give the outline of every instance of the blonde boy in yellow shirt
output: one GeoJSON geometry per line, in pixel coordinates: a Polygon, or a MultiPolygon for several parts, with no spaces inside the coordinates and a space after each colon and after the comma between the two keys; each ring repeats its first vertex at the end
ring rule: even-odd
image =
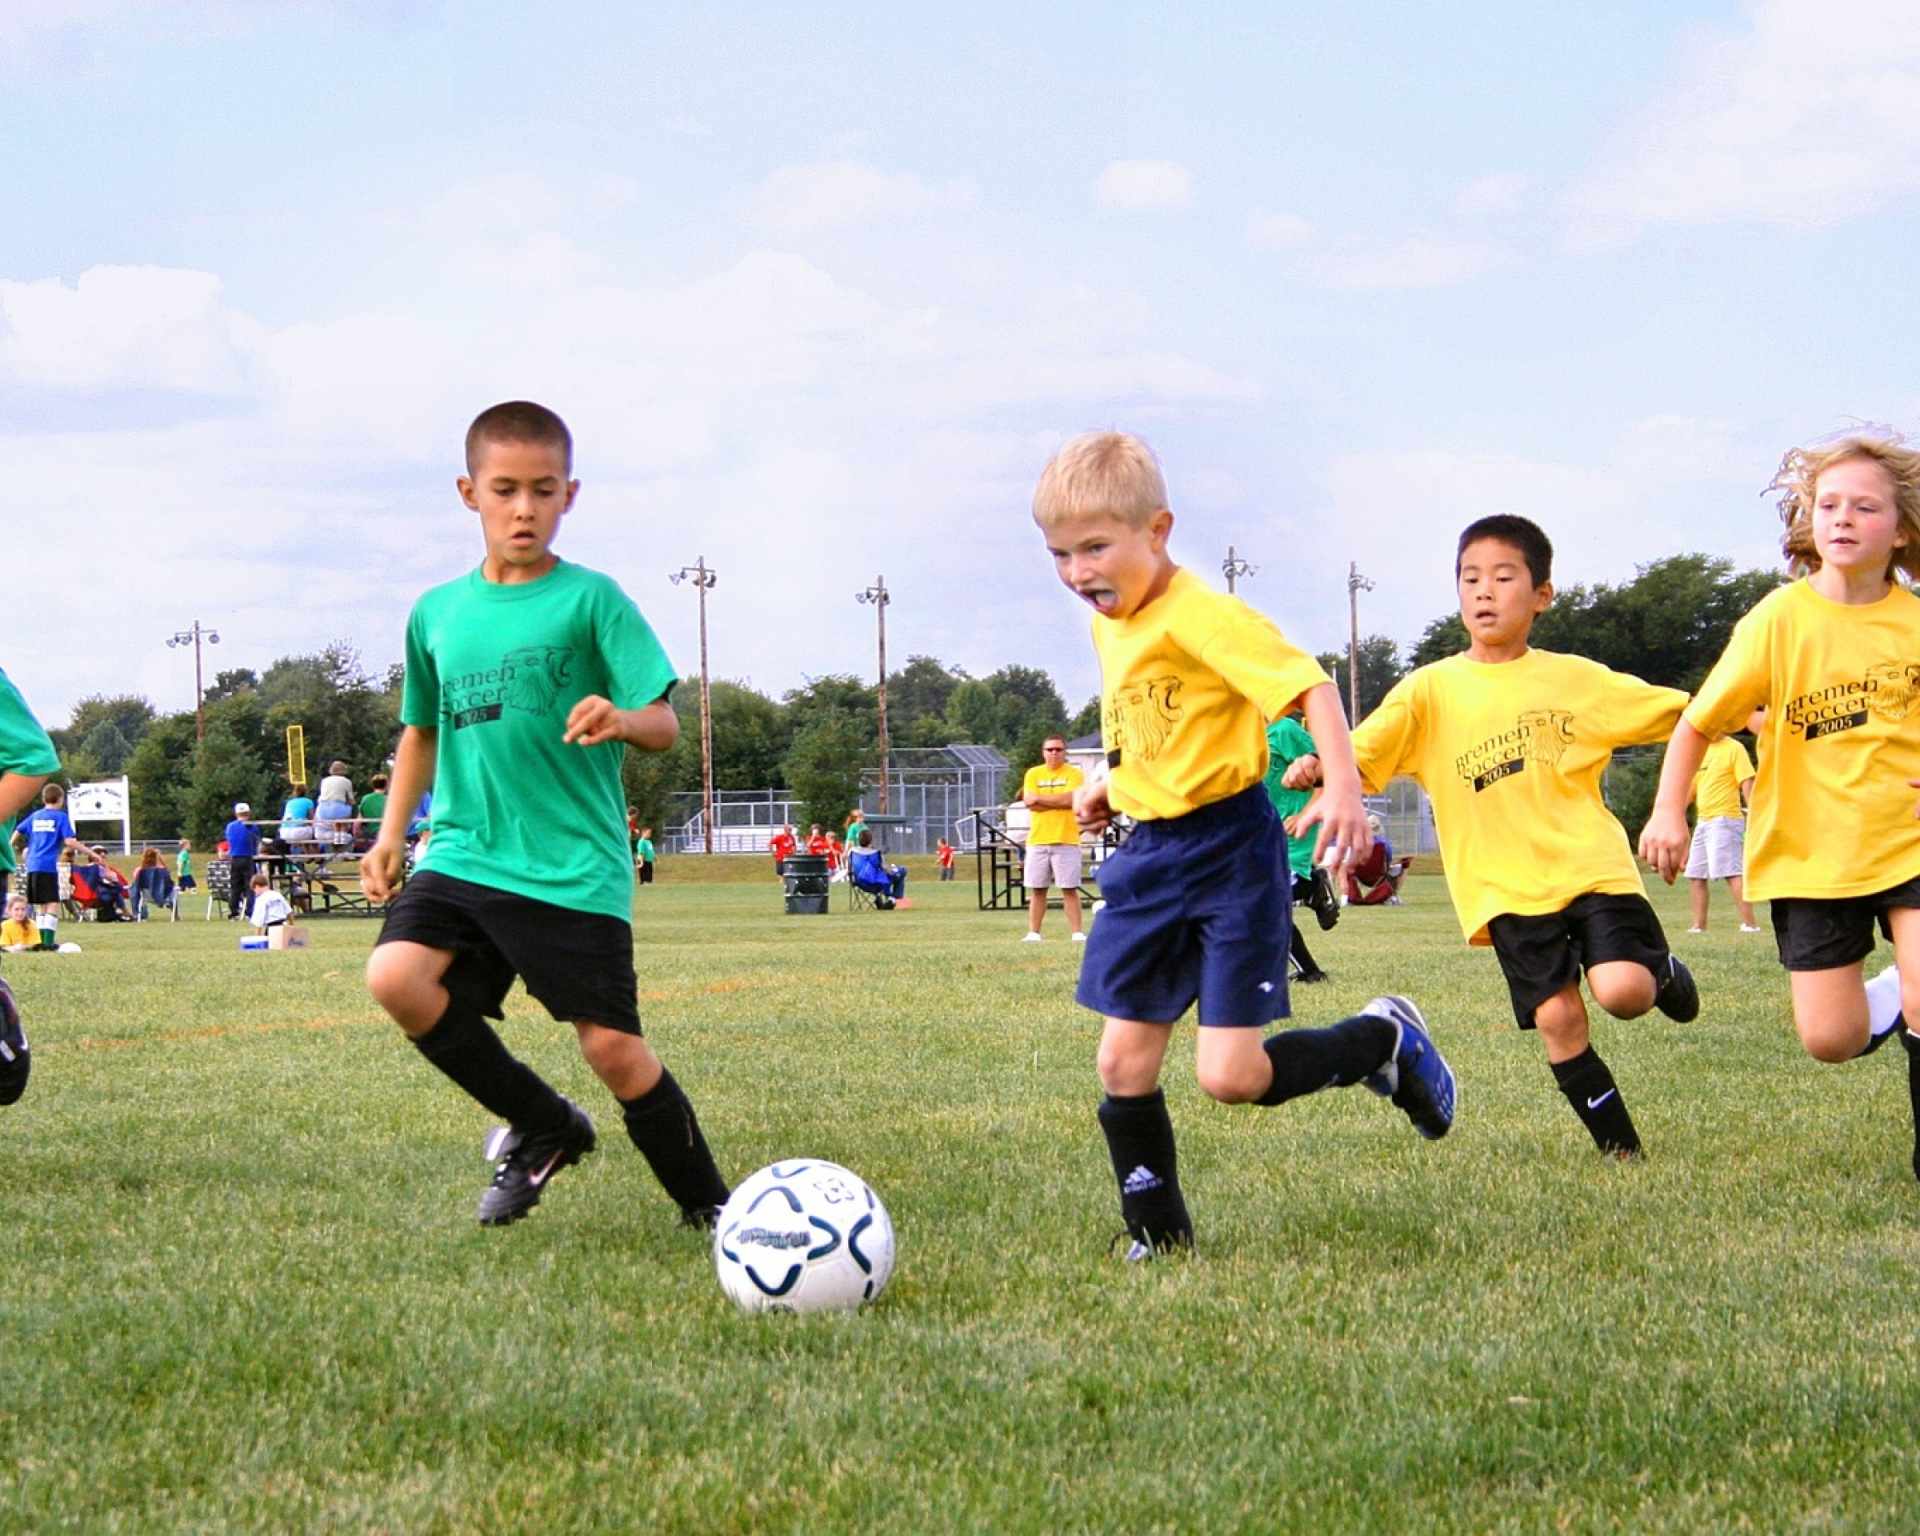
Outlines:
{"type": "Polygon", "coordinates": [[[1795,1026],[1807,1054],[1833,1064],[1864,1056],[1898,1032],[1909,1056],[1909,1086],[1916,1131],[1913,1171],[1920,1178],[1920,1040],[1910,1027],[1920,1016],[1920,825],[1910,790],[1920,779],[1920,604],[1909,584],[1920,577],[1920,454],[1897,438],[1861,435],[1788,454],[1774,485],[1782,491],[1783,553],[1798,579],[1766,596],[1743,618],[1673,736],[1652,813],[1640,838],[1642,855],[1671,883],[1686,850],[1685,791],[1710,742],[1742,727],[1756,707],[1766,705],[1746,845],[1746,895],[1769,902],[1780,961],[1788,973],[1795,1026]],[[1893,943],[1895,964],[1866,981],[1863,966],[1875,947],[1875,928],[1893,943]]]}
{"type": "MultiPolygon", "coordinates": [[[[1529,519],[1504,515],[1478,519],[1460,535],[1455,566],[1461,616],[1471,641],[1466,652],[1414,670],[1354,732],[1353,751],[1363,784],[1377,792],[1398,774],[1415,776],[1431,798],[1450,893],[1468,943],[1494,947],[1520,1028],[1539,1030],[1557,1086],[1603,1153],[1636,1156],[1642,1145],[1610,1070],[1592,1046],[1580,977],[1601,1009],[1618,1018],[1636,1018],[1656,1006],[1680,1022],[1698,1016],[1698,995],[1690,974],[1669,948],[1622,827],[1604,805],[1599,783],[1615,747],[1664,741],[1687,697],[1576,656],[1534,650],[1528,644],[1532,623],[1552,602],[1551,543],[1529,519]]],[[[1288,778],[1296,788],[1315,772],[1311,758],[1296,763],[1288,778]]]]}
{"type": "Polygon", "coordinates": [[[1174,522],[1160,469],[1144,441],[1119,433],[1091,433],[1065,444],[1043,472],[1032,505],[1060,580],[1094,609],[1093,634],[1102,669],[1102,718],[1109,773],[1075,795],[1079,826],[1099,831],[1119,812],[1135,821],[1130,837],[1102,866],[1103,913],[1087,944],[1076,1000],[1105,1016],[1097,1066],[1105,1096],[1099,1109],[1134,1260],[1192,1245],[1193,1230],[1178,1180],[1173,1129],[1159,1081],[1173,1026],[1197,1002],[1196,1076],[1203,1091],[1223,1102],[1274,1105],[1328,1087],[1363,1083],[1403,1109],[1424,1137],[1443,1136],[1454,1118],[1455,1082],[1409,999],[1383,996],[1332,1028],[1263,1034],[1265,1024],[1286,1017],[1291,885],[1283,831],[1265,788],[1267,724],[1300,701],[1326,764],[1328,789],[1300,818],[1321,828],[1319,853],[1356,858],[1371,844],[1339,697],[1317,663],[1239,599],[1214,592],[1172,561],[1166,545],[1174,522]]]}

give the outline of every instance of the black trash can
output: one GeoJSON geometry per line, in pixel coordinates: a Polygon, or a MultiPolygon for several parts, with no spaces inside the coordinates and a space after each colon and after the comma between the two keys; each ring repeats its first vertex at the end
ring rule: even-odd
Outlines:
{"type": "Polygon", "coordinates": [[[829,909],[828,861],[825,855],[797,854],[785,859],[783,872],[787,914],[826,914],[829,909]]]}

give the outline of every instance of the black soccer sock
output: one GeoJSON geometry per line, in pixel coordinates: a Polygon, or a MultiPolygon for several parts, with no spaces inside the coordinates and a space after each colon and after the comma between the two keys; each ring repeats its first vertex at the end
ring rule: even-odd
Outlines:
{"type": "Polygon", "coordinates": [[[1393,1021],[1369,1015],[1357,1015],[1328,1028],[1287,1030],[1268,1037],[1263,1045],[1274,1070],[1272,1084],[1256,1102],[1268,1108],[1327,1087],[1353,1085],[1381,1068],[1393,1051],[1398,1037],[1393,1021]]]}
{"type": "Polygon", "coordinates": [[[1920,1038],[1904,1027],[1896,1030],[1907,1053],[1910,1101],[1913,1113],[1915,1129],[1915,1149],[1913,1157],[1913,1168],[1916,1179],[1920,1179],[1920,1038]]]}
{"type": "Polygon", "coordinates": [[[1320,969],[1309,951],[1302,930],[1296,925],[1291,927],[1289,946],[1292,957],[1299,966],[1303,975],[1311,976],[1317,974],[1320,969]]]}
{"type": "Polygon", "coordinates": [[[537,1074],[513,1056],[478,1011],[468,1011],[451,999],[438,1024],[412,1042],[424,1057],[482,1105],[519,1130],[537,1133],[555,1130],[568,1119],[568,1102],[537,1074]]]}
{"type": "Polygon", "coordinates": [[[1638,1155],[1641,1144],[1610,1070],[1590,1045],[1580,1056],[1550,1065],[1559,1088],[1602,1152],[1617,1156],[1638,1155]]]}
{"type": "Polygon", "coordinates": [[[1108,1095],[1099,1106],[1098,1116],[1108,1147],[1120,1194],[1122,1216],[1133,1239],[1163,1251],[1192,1244],[1192,1226],[1177,1178],[1177,1159],[1172,1125],[1162,1089],[1143,1096],[1108,1095]]]}
{"type": "Polygon", "coordinates": [[[716,1165],[691,1104],[672,1074],[663,1067],[660,1079],[652,1089],[633,1100],[620,1100],[628,1137],[643,1155],[666,1192],[684,1211],[724,1205],[730,1192],[716,1165]]]}

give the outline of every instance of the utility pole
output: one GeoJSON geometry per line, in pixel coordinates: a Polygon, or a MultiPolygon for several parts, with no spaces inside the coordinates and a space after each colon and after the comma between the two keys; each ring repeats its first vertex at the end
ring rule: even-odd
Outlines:
{"type": "Polygon", "coordinates": [[[886,680],[885,608],[891,599],[884,582],[884,575],[879,575],[874,585],[855,595],[857,602],[875,606],[878,625],[878,726],[880,769],[879,796],[879,814],[886,815],[889,809],[890,751],[887,716],[886,680]]]}
{"type": "Polygon", "coordinates": [[[1359,676],[1358,657],[1359,631],[1357,616],[1357,596],[1361,590],[1374,590],[1374,582],[1360,574],[1356,562],[1351,562],[1347,582],[1350,604],[1349,691],[1349,726],[1357,726],[1359,722],[1358,697],[1358,680],[1359,676]]]}
{"type": "Polygon", "coordinates": [[[717,583],[717,573],[706,566],[702,555],[694,564],[669,575],[670,583],[677,585],[689,580],[695,585],[698,596],[698,624],[699,634],[703,825],[705,854],[711,855],[714,850],[714,800],[710,680],[708,650],[706,593],[717,583]]]}
{"type": "Polygon", "coordinates": [[[1243,558],[1237,556],[1234,546],[1230,545],[1222,567],[1226,581],[1227,593],[1234,594],[1237,577],[1257,574],[1257,567],[1243,558]]]}
{"type": "Polygon", "coordinates": [[[207,644],[219,644],[220,638],[217,632],[203,627],[196,618],[190,629],[175,633],[166,643],[170,648],[181,647],[190,643],[194,646],[196,707],[196,743],[203,741],[205,732],[202,669],[202,639],[207,644]]]}

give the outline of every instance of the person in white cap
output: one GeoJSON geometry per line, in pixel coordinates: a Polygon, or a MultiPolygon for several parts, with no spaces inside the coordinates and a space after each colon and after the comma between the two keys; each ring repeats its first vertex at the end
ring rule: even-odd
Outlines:
{"type": "Polygon", "coordinates": [[[251,820],[251,806],[242,800],[234,805],[234,819],[227,824],[224,835],[228,846],[229,868],[228,886],[229,892],[228,920],[237,919],[246,903],[259,848],[259,830],[251,820]]]}

